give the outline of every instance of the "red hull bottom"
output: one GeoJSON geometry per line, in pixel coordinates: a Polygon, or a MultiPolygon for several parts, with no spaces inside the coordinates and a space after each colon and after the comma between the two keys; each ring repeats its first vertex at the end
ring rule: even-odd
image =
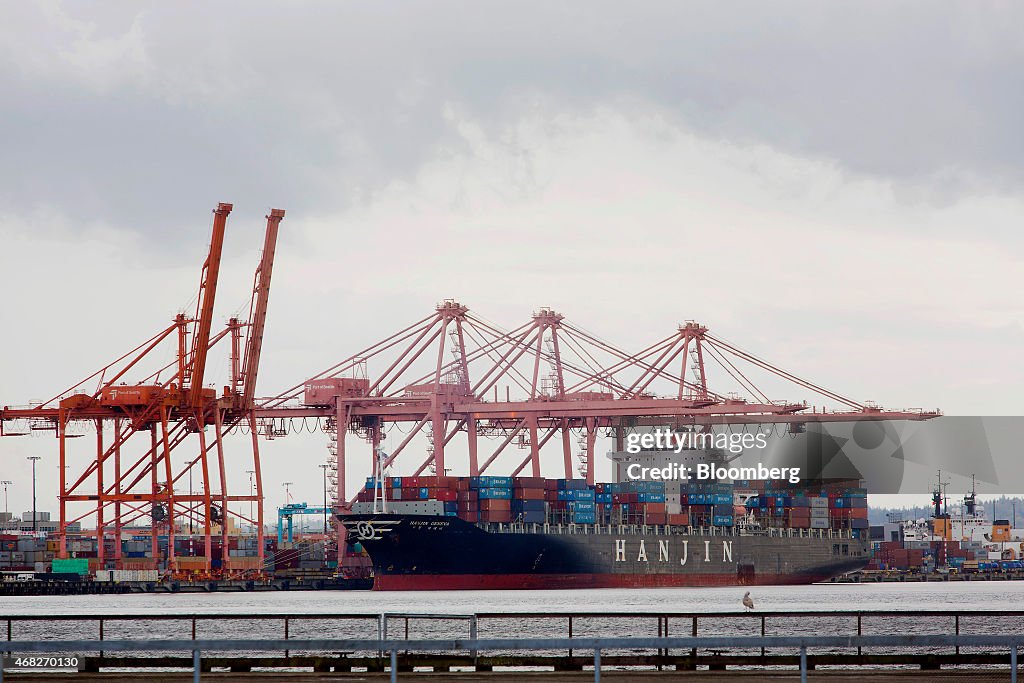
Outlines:
{"type": "Polygon", "coordinates": [[[380,575],[374,579],[374,590],[414,590],[418,591],[439,590],[539,590],[550,589],[700,587],[750,585],[802,585],[830,579],[829,575],[818,576],[803,574],[765,574],[746,581],[738,581],[736,575],[720,574],[696,574],[682,575],[660,574],[639,575],[621,574],[460,574],[456,575],[380,575]]]}

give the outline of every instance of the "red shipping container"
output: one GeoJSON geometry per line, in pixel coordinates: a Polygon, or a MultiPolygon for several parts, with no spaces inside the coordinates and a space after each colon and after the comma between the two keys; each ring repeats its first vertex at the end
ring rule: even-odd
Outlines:
{"type": "Polygon", "coordinates": [[[689,518],[688,514],[684,513],[674,513],[667,515],[668,520],[668,524],[675,525],[685,526],[689,525],[689,518]]]}
{"type": "Polygon", "coordinates": [[[456,487],[458,491],[466,491],[470,490],[470,484],[469,480],[464,478],[460,478],[457,482],[456,487]]]}
{"type": "Polygon", "coordinates": [[[511,501],[502,499],[487,499],[479,501],[480,511],[511,511],[511,501]]]}
{"type": "Polygon", "coordinates": [[[546,481],[543,477],[514,477],[513,480],[514,487],[518,488],[543,489],[546,481]]]}
{"type": "Polygon", "coordinates": [[[436,499],[442,501],[453,501],[457,500],[458,492],[448,489],[436,489],[436,499]]]}
{"type": "Polygon", "coordinates": [[[460,501],[476,501],[478,498],[478,491],[472,490],[461,490],[457,492],[457,499],[460,501]]]}
{"type": "Polygon", "coordinates": [[[643,504],[648,513],[666,513],[666,503],[656,503],[651,502],[643,504]]]}
{"type": "Polygon", "coordinates": [[[511,521],[511,514],[510,510],[485,510],[480,512],[480,521],[493,522],[502,522],[507,523],[511,521]]]}
{"type": "Polygon", "coordinates": [[[662,525],[667,523],[667,514],[663,512],[658,513],[654,513],[648,512],[646,516],[646,524],[653,524],[662,525]]]}
{"type": "Polygon", "coordinates": [[[476,510],[468,511],[462,511],[460,510],[458,514],[459,518],[465,521],[474,523],[479,520],[479,514],[476,510]]]}
{"type": "Polygon", "coordinates": [[[524,500],[545,500],[545,490],[542,488],[516,488],[513,494],[515,499],[524,500]]]}

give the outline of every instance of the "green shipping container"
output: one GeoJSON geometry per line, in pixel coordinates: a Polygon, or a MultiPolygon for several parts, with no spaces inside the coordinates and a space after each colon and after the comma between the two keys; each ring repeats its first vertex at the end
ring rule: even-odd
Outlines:
{"type": "Polygon", "coordinates": [[[85,575],[89,573],[88,564],[88,558],[77,558],[63,559],[55,558],[52,562],[52,571],[55,573],[77,573],[81,575],[85,575]]]}

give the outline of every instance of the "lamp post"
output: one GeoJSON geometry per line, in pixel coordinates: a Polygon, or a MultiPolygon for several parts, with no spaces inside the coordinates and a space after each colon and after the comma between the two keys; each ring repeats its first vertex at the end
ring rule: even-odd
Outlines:
{"type": "MultiPolygon", "coordinates": [[[[9,513],[8,508],[8,486],[12,484],[13,482],[9,480],[4,480],[0,482],[4,490],[4,510],[5,516],[4,525],[0,525],[0,528],[10,523],[7,519],[9,513]]],[[[13,559],[9,559],[8,567],[13,566],[13,559]]]]}
{"type": "Polygon", "coordinates": [[[250,491],[250,522],[255,530],[256,524],[254,520],[254,505],[255,491],[254,480],[255,470],[246,470],[247,474],[249,475],[250,491]]]}
{"type": "Polygon", "coordinates": [[[13,482],[9,480],[0,481],[0,485],[2,485],[4,490],[4,510],[5,516],[9,513],[8,504],[8,486],[12,484],[13,482]]]}
{"type": "Polygon", "coordinates": [[[323,532],[326,537],[328,526],[327,497],[327,471],[330,464],[325,463],[318,465],[323,471],[323,491],[324,523],[323,532]]]}
{"type": "Polygon", "coordinates": [[[27,459],[32,462],[32,516],[33,514],[32,527],[33,533],[36,533],[37,529],[36,490],[36,462],[41,459],[40,456],[27,456],[27,459]]]}

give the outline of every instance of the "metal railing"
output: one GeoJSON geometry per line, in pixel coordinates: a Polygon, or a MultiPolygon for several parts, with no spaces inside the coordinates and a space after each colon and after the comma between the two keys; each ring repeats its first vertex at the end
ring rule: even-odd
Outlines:
{"type": "MultiPolygon", "coordinates": [[[[310,629],[337,629],[342,624],[352,625],[344,636],[388,638],[388,620],[403,624],[405,639],[410,638],[410,622],[417,625],[414,637],[431,637],[435,634],[422,632],[422,620],[465,622],[468,628],[461,634],[473,639],[479,631],[489,636],[502,622],[530,620],[531,635],[538,637],[572,637],[583,630],[593,637],[617,637],[623,633],[638,635],[649,627],[648,635],[662,637],[673,635],[703,636],[753,635],[750,631],[758,628],[761,636],[784,635],[812,635],[824,629],[838,636],[893,635],[925,629],[935,634],[984,635],[993,629],[992,619],[1007,618],[995,627],[1008,635],[1024,634],[1024,610],[872,610],[772,611],[758,610],[721,612],[677,612],[667,611],[633,612],[584,611],[572,612],[484,612],[472,614],[364,613],[322,613],[172,614],[38,614],[0,615],[0,640],[19,642],[19,637],[29,641],[53,634],[57,624],[75,625],[73,636],[93,634],[82,633],[92,625],[100,641],[128,626],[135,628],[149,621],[151,636],[157,623],[181,622],[177,629],[162,628],[165,637],[203,639],[203,631],[215,627],[222,636],[226,622],[259,623],[260,630],[273,638],[289,639],[308,634],[310,629]],[[45,629],[27,627],[40,622],[45,623],[45,629]],[[727,623],[733,634],[721,632],[727,623]],[[602,632],[594,632],[594,624],[599,624],[602,632]]],[[[241,635],[251,632],[252,627],[247,625],[241,635]]]]}
{"type": "Polygon", "coordinates": [[[518,534],[527,533],[539,533],[561,535],[663,535],[670,536],[677,535],[718,537],[755,536],[789,538],[848,540],[854,540],[852,529],[804,529],[784,527],[766,527],[762,528],[686,525],[654,524],[596,524],[547,522],[543,523],[514,521],[509,523],[495,522],[479,522],[477,525],[489,532],[518,534]]]}
{"type": "MultiPolygon", "coordinates": [[[[808,670],[807,649],[822,647],[856,648],[869,647],[925,648],[932,647],[987,647],[1009,652],[1010,681],[1017,682],[1018,649],[1024,641],[1024,636],[887,635],[883,636],[829,636],[795,637],[791,636],[747,637],[726,636],[663,638],[575,638],[515,639],[357,640],[219,640],[120,640],[0,641],[0,654],[32,652],[73,652],[103,650],[112,652],[147,651],[151,652],[192,651],[193,681],[201,680],[202,652],[251,650],[282,651],[293,649],[328,652],[374,650],[388,654],[391,682],[398,681],[398,652],[406,650],[464,651],[508,650],[529,651],[576,648],[593,651],[594,681],[599,683],[601,676],[601,650],[628,648],[653,649],[786,648],[799,650],[799,671],[802,683],[806,683],[808,670]]],[[[4,680],[0,668],[0,683],[4,680]]]]}

